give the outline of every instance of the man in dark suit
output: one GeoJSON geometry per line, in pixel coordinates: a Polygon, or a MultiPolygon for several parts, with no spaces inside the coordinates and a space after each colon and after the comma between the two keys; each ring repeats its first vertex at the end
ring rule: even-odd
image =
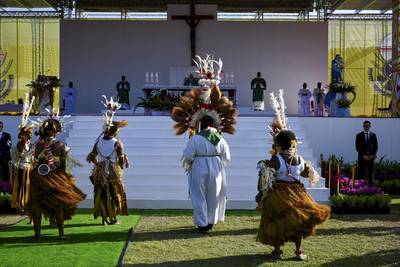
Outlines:
{"type": "Polygon", "coordinates": [[[369,183],[372,184],[373,182],[373,175],[374,161],[376,157],[376,154],[378,150],[378,143],[377,139],[376,134],[370,132],[371,122],[369,121],[364,121],[363,124],[364,131],[357,134],[356,139],[356,149],[358,153],[358,179],[364,179],[365,175],[365,171],[367,171],[367,175],[369,183]]]}
{"type": "Polygon", "coordinates": [[[10,160],[10,156],[11,142],[11,138],[10,134],[3,131],[3,122],[0,121],[0,163],[2,178],[2,180],[9,180],[9,170],[8,163],[10,160]]]}

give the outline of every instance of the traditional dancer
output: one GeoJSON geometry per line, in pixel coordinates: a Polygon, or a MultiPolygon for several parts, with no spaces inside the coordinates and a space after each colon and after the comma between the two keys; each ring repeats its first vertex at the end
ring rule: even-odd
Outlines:
{"type": "Polygon", "coordinates": [[[64,232],[64,220],[71,219],[76,209],[79,202],[85,199],[86,195],[75,186],[75,178],[67,171],[69,149],[64,143],[56,139],[56,135],[63,130],[64,122],[64,117],[60,117],[56,113],[50,112],[48,118],[43,121],[36,122],[39,127],[39,139],[35,144],[34,156],[35,160],[31,174],[30,197],[26,210],[28,214],[33,220],[35,234],[34,239],[38,241],[40,239],[41,225],[41,217],[44,215],[49,218],[55,217],[58,226],[60,239],[66,239],[64,232]]]}
{"type": "Polygon", "coordinates": [[[90,178],[94,186],[94,218],[101,216],[103,225],[110,224],[115,224],[119,223],[116,216],[119,215],[128,215],[126,196],[123,180],[123,175],[122,168],[129,168],[129,163],[128,158],[124,152],[122,141],[117,137],[119,129],[127,125],[127,121],[113,121],[114,113],[120,106],[118,102],[114,102],[112,98],[108,101],[104,95],[103,97],[105,100],[104,104],[108,110],[103,116],[104,122],[103,132],[96,141],[91,153],[87,157],[87,161],[93,163],[94,167],[90,178]]]}
{"type": "Polygon", "coordinates": [[[182,97],[177,106],[173,108],[172,117],[176,122],[175,127],[177,135],[182,134],[189,129],[190,138],[184,151],[182,156],[185,170],[188,176],[189,192],[192,201],[194,222],[202,233],[209,231],[219,221],[224,221],[224,216],[226,204],[226,197],[227,191],[225,167],[230,160],[229,147],[222,135],[223,132],[234,134],[237,113],[232,104],[226,97],[222,96],[218,86],[220,79],[220,72],[222,68],[222,60],[216,61],[209,56],[203,59],[196,55],[197,61],[196,63],[200,77],[199,84],[201,88],[196,88],[182,97]],[[217,64],[219,69],[215,74],[213,64],[217,64]]]}
{"type": "Polygon", "coordinates": [[[274,249],[271,255],[274,259],[280,259],[282,252],[280,248],[285,242],[291,241],[295,242],[296,248],[295,254],[298,260],[302,260],[306,259],[303,246],[303,239],[311,235],[315,234],[316,225],[326,222],[330,215],[330,207],[316,203],[307,192],[304,186],[300,181],[300,176],[308,177],[311,185],[313,186],[319,181],[319,176],[310,163],[305,161],[298,153],[297,148],[297,140],[295,134],[288,129],[283,98],[283,91],[280,90],[278,100],[271,92],[271,107],[275,111],[276,115],[272,125],[271,131],[274,141],[274,153],[270,161],[261,161],[259,164],[259,178],[258,189],[260,192],[256,198],[259,208],[262,212],[262,214],[257,236],[257,240],[262,243],[273,246],[274,249]]]}
{"type": "Polygon", "coordinates": [[[21,120],[19,127],[19,132],[18,136],[19,140],[17,144],[11,148],[10,174],[10,180],[12,187],[12,199],[11,206],[16,209],[19,213],[23,214],[29,199],[30,178],[31,166],[33,159],[34,146],[31,143],[33,129],[33,125],[29,123],[29,116],[34,100],[29,101],[29,94],[25,94],[25,98],[21,120]]]}

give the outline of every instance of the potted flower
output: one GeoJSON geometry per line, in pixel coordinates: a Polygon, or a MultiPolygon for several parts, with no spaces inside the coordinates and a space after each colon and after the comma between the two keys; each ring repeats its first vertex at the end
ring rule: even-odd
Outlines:
{"type": "Polygon", "coordinates": [[[53,76],[38,75],[37,79],[26,85],[32,88],[31,90],[30,97],[35,97],[35,101],[33,107],[33,112],[37,114],[40,113],[45,113],[47,108],[48,109],[52,110],[54,101],[54,95],[56,88],[61,87],[60,81],[57,77],[53,76]]]}
{"type": "Polygon", "coordinates": [[[139,98],[141,101],[135,106],[134,111],[139,107],[143,107],[145,110],[145,115],[169,115],[172,109],[175,105],[179,99],[178,95],[171,93],[164,89],[158,91],[154,91],[149,98],[139,98]]]}
{"type": "Polygon", "coordinates": [[[336,83],[331,83],[329,86],[329,91],[334,94],[335,94],[336,101],[335,101],[337,109],[336,110],[336,115],[344,117],[345,116],[350,116],[350,106],[354,101],[356,97],[355,86],[351,85],[350,83],[340,82],[334,82],[336,83]],[[349,100],[349,95],[353,96],[349,100]]]}

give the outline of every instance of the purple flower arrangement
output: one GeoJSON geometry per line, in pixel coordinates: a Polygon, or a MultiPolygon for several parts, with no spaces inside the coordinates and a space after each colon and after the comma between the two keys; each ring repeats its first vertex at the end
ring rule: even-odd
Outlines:
{"type": "Polygon", "coordinates": [[[384,195],[384,192],[380,189],[374,185],[370,185],[364,180],[355,180],[354,183],[354,187],[352,187],[352,181],[350,178],[346,177],[340,177],[340,193],[344,194],[353,195],[384,195]]]}
{"type": "Polygon", "coordinates": [[[11,193],[12,191],[11,184],[7,181],[0,181],[0,192],[6,192],[11,193]]]}

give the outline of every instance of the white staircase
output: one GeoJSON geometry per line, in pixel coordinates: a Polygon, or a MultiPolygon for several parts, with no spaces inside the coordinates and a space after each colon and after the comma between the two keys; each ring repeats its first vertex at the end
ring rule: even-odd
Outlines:
{"type": "MultiPolygon", "coordinates": [[[[126,119],[130,125],[120,130],[120,137],[124,143],[125,151],[131,163],[131,167],[123,172],[129,208],[192,208],[188,196],[187,178],[184,173],[180,159],[188,138],[186,135],[180,136],[175,136],[173,128],[173,122],[168,116],[125,116],[116,118],[116,120],[126,119]]],[[[228,193],[229,199],[227,208],[242,209],[251,209],[255,207],[254,197],[257,192],[257,182],[258,178],[256,167],[258,161],[270,157],[269,151],[272,144],[272,139],[268,132],[267,126],[271,121],[272,117],[239,117],[235,136],[224,134],[231,151],[231,162],[227,168],[228,193]]],[[[75,170],[78,187],[88,195],[86,201],[80,206],[85,207],[92,207],[93,188],[88,178],[92,167],[85,160],[86,156],[91,150],[96,139],[100,134],[102,126],[101,116],[77,116],[65,140],[72,150],[72,155],[85,165],[75,170]]],[[[299,150],[305,160],[310,160],[316,168],[317,163],[313,156],[313,152],[308,143],[300,126],[299,118],[289,118],[289,123],[301,142],[299,150]]],[[[328,201],[329,191],[324,188],[323,178],[316,187],[307,189],[317,201],[323,202],[328,201]]],[[[309,185],[305,180],[304,185],[309,185]]]]}

